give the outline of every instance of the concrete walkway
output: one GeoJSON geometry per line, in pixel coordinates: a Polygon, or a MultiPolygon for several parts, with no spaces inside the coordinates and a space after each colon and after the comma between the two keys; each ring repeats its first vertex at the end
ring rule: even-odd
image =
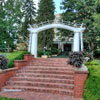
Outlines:
{"type": "Polygon", "coordinates": [[[84,100],[82,99],[77,99],[70,96],[55,94],[50,93],[46,93],[32,92],[0,92],[0,96],[4,97],[13,98],[17,98],[25,100],[84,100]]]}

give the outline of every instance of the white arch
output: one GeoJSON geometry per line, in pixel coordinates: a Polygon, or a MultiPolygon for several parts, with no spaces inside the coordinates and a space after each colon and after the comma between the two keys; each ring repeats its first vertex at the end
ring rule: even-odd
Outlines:
{"type": "Polygon", "coordinates": [[[60,28],[69,30],[74,32],[74,36],[73,47],[73,51],[80,51],[80,47],[81,45],[81,50],[83,50],[83,39],[82,34],[84,33],[82,33],[85,29],[86,28],[82,27],[82,24],[79,28],[78,26],[74,24],[73,26],[67,25],[65,24],[67,23],[55,22],[54,21],[50,23],[43,23],[39,25],[33,25],[31,26],[30,24],[30,28],[27,29],[30,31],[29,48],[28,51],[30,51],[36,58],[37,56],[37,45],[38,33],[45,30],[53,28],[60,28]],[[80,42],[81,39],[81,44],[80,42]]]}
{"type": "Polygon", "coordinates": [[[64,29],[75,32],[80,32],[84,31],[85,28],[75,28],[67,25],[59,24],[49,24],[47,25],[41,26],[37,28],[32,28],[31,26],[28,30],[33,33],[36,32],[34,33],[38,33],[45,30],[53,28],[59,28],[64,29]]]}

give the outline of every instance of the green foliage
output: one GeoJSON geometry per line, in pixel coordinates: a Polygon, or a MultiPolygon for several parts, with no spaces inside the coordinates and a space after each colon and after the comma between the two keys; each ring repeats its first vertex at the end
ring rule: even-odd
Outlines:
{"type": "Polygon", "coordinates": [[[0,45],[3,45],[5,40],[7,43],[7,47],[9,47],[13,48],[14,46],[14,42],[17,37],[17,33],[19,32],[19,28],[21,23],[22,15],[21,9],[22,1],[24,0],[8,0],[0,6],[0,45]]]}
{"type": "Polygon", "coordinates": [[[24,54],[31,54],[29,52],[25,51],[16,51],[18,52],[13,52],[11,53],[7,56],[8,60],[8,68],[12,68],[14,66],[14,62],[12,61],[17,60],[22,60],[24,58],[24,54]]]}
{"type": "Polygon", "coordinates": [[[29,33],[27,29],[29,26],[27,25],[32,24],[36,23],[35,22],[36,10],[35,5],[33,0],[25,0],[23,3],[23,9],[22,7],[23,11],[24,22],[22,24],[22,33],[25,33],[22,35],[24,35],[28,38],[29,37],[29,33]]]}
{"type": "Polygon", "coordinates": [[[96,60],[92,60],[94,61],[88,62],[84,65],[99,65],[99,64],[96,60]]]}
{"type": "MultiPolygon", "coordinates": [[[[100,40],[100,33],[99,24],[100,26],[99,22],[100,23],[99,19],[100,19],[99,15],[100,13],[100,8],[99,4],[100,4],[99,0],[63,0],[61,7],[64,12],[62,15],[63,20],[70,21],[68,22],[80,23],[84,23],[84,25],[86,28],[84,36],[84,41],[86,45],[85,49],[86,48],[89,51],[93,53],[94,53],[94,50],[96,50],[98,46],[100,49],[100,44],[99,46],[100,40]]],[[[63,31],[61,32],[65,33],[67,32],[63,31]]],[[[66,37],[66,34],[65,35],[66,37]]],[[[67,35],[68,37],[68,34],[67,35]]]]}
{"type": "MultiPolygon", "coordinates": [[[[38,15],[36,19],[37,23],[45,22],[46,21],[50,20],[54,20],[55,16],[54,15],[54,11],[55,9],[53,0],[40,0],[39,7],[37,14],[38,15]]],[[[38,41],[42,48],[45,46],[50,47],[52,46],[54,36],[54,32],[53,29],[48,29],[50,30],[46,30],[42,32],[40,32],[38,36],[39,36],[39,37],[38,41]]]]}
{"type": "Polygon", "coordinates": [[[38,57],[41,57],[43,54],[43,49],[39,48],[41,49],[38,49],[37,53],[38,51],[38,57]]]}
{"type": "MultiPolygon", "coordinates": [[[[46,55],[49,57],[54,54],[58,54],[59,52],[59,50],[55,48],[50,49],[52,50],[46,50],[46,55]]],[[[38,48],[38,57],[42,57],[40,56],[44,55],[44,51],[41,47],[39,50],[38,48]]]]}
{"type": "Polygon", "coordinates": [[[0,100],[23,100],[21,99],[15,99],[3,97],[0,97],[0,100]]]}
{"type": "MultiPolygon", "coordinates": [[[[90,66],[92,65],[87,65],[87,66],[89,70],[89,75],[87,80],[85,84],[85,89],[83,97],[84,97],[84,100],[99,100],[100,98],[100,64],[98,65],[94,65],[90,66]]],[[[94,60],[94,62],[95,62],[95,61],[94,60]]]]}
{"type": "Polygon", "coordinates": [[[51,48],[51,52],[53,56],[53,54],[58,54],[59,52],[60,51],[56,48],[51,48]]]}
{"type": "Polygon", "coordinates": [[[51,57],[52,53],[51,50],[47,50],[46,53],[47,56],[50,57],[51,57]]]}

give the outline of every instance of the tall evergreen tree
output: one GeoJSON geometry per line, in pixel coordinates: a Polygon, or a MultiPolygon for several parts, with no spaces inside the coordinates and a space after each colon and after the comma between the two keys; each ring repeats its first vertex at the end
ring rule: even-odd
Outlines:
{"type": "Polygon", "coordinates": [[[23,13],[24,21],[22,25],[22,31],[27,38],[29,35],[29,33],[27,29],[29,26],[27,25],[35,23],[36,11],[36,9],[34,5],[35,5],[33,1],[34,0],[24,0],[23,7],[23,13]]]}
{"type": "Polygon", "coordinates": [[[96,27],[94,27],[93,22],[94,24],[94,20],[93,15],[97,13],[96,7],[95,6],[95,2],[98,0],[72,0],[74,1],[70,0],[64,0],[62,3],[62,8],[64,11],[63,15],[63,19],[66,19],[68,22],[68,20],[72,22],[73,21],[77,22],[76,23],[80,22],[78,23],[84,23],[84,24],[86,27],[86,29],[84,33],[84,41],[88,46],[85,48],[87,49],[93,53],[94,52],[96,40],[97,36],[100,36],[98,31],[96,27]]]}
{"type": "MultiPolygon", "coordinates": [[[[39,7],[37,15],[38,15],[37,18],[37,23],[45,22],[46,21],[50,20],[54,20],[55,16],[54,14],[55,10],[55,8],[53,0],[40,0],[39,7]]],[[[54,34],[54,33],[53,29],[48,29],[50,30],[46,30],[42,32],[40,32],[38,36],[39,36],[39,40],[38,38],[39,41],[38,41],[41,46],[41,47],[48,46],[46,47],[51,47],[53,42],[54,34]]]]}

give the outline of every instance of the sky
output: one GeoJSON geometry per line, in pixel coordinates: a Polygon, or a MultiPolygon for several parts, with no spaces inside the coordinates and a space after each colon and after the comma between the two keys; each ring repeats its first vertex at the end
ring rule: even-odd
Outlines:
{"type": "Polygon", "coordinates": [[[60,3],[63,1],[61,0],[54,0],[56,8],[56,12],[55,13],[57,14],[62,13],[62,10],[60,10],[60,3]]]}

